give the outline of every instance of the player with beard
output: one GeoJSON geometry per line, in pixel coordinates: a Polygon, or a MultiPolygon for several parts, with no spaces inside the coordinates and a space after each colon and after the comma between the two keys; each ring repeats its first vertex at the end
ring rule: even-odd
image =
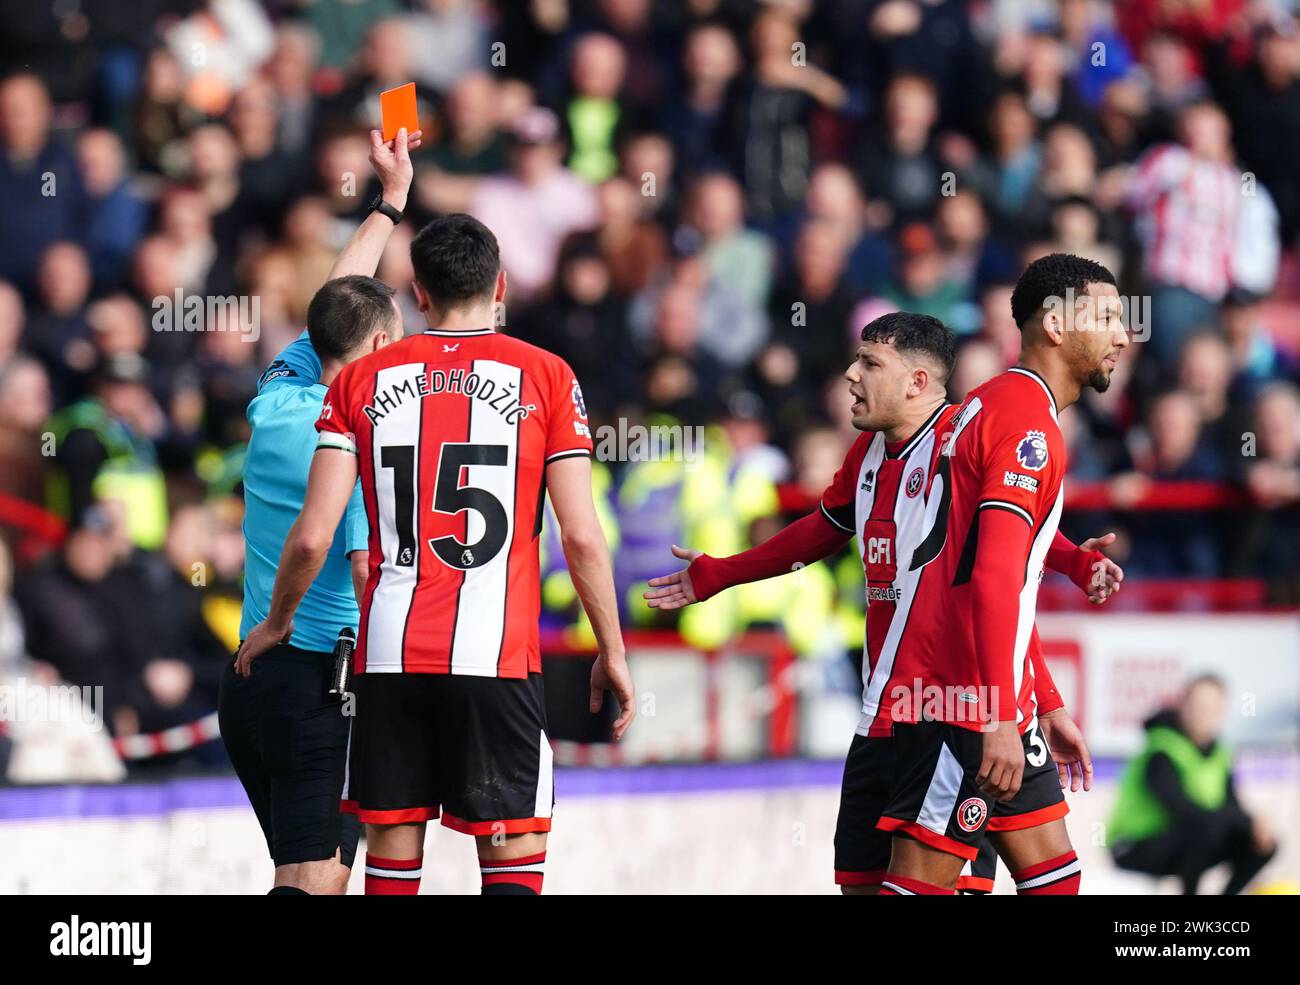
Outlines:
{"type": "MultiPolygon", "coordinates": [[[[936,453],[935,433],[944,429],[957,408],[947,402],[945,384],[953,364],[954,338],[940,320],[902,311],[877,318],[863,329],[856,358],[845,374],[853,400],[852,419],[860,434],[816,510],[751,550],[723,559],[674,546],[674,555],[691,562],[686,570],[651,580],[645,596],[650,607],[669,610],[706,599],[728,587],[779,575],[839,552],[855,533],[861,543],[867,596],[862,715],[847,757],[835,844],[835,879],[846,894],[873,894],[879,889],[890,858],[890,835],[876,827],[889,796],[893,765],[892,721],[881,701],[891,690],[898,641],[916,582],[908,575],[912,554],[924,542],[934,518],[924,495],[936,453]]],[[[1044,665],[1037,679],[1041,699],[1054,710],[1044,718],[1044,732],[1065,769],[1061,780],[1076,788],[1091,785],[1091,765],[1081,733],[1065,713],[1044,665]]],[[[1053,546],[1048,565],[1066,572],[1099,604],[1114,590],[1123,573],[1094,549],[1114,535],[1076,547],[1061,535],[1053,546]]],[[[992,887],[995,858],[990,849],[963,876],[959,889],[985,892],[992,887]]],[[[1031,651],[1036,662],[1041,656],[1035,635],[1031,651]]]]}
{"type": "Polygon", "coordinates": [[[1068,812],[1039,719],[1030,649],[1039,580],[1062,513],[1066,452],[1056,417],[1089,387],[1103,392],[1128,339],[1113,275],[1094,261],[1055,253],[1032,263],[1021,276],[1012,295],[1013,316],[1023,335],[1020,364],[974,390],[940,434],[928,499],[936,517],[929,537],[912,555],[907,576],[913,610],[894,614],[903,625],[895,675],[910,684],[891,692],[896,762],[891,794],[878,827],[893,834],[891,858],[881,895],[950,894],[985,833],[1010,870],[1021,894],[1077,894],[1080,868],[1062,818],[1068,812]]]}

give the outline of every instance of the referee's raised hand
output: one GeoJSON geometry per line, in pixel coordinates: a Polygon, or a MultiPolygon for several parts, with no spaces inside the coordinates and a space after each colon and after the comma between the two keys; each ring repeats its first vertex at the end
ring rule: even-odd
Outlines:
{"type": "Polygon", "coordinates": [[[384,141],[379,130],[370,131],[370,146],[369,160],[380,181],[383,197],[400,209],[405,209],[405,200],[413,179],[413,165],[408,151],[420,147],[422,140],[422,130],[409,133],[402,127],[392,141],[384,141]]]}

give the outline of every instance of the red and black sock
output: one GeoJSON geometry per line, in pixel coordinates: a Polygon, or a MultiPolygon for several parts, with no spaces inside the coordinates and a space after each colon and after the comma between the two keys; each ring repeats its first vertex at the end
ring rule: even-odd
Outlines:
{"type": "Polygon", "coordinates": [[[885,896],[928,895],[955,895],[955,890],[927,883],[922,881],[887,872],[878,895],[885,896]]]}
{"type": "Polygon", "coordinates": [[[1036,864],[1014,873],[1013,877],[1019,895],[1079,895],[1081,868],[1076,852],[1071,851],[1060,856],[1036,864]]]}
{"type": "Polygon", "coordinates": [[[542,853],[510,859],[491,859],[479,858],[482,881],[482,895],[541,895],[546,853],[542,853]]]}
{"type": "Polygon", "coordinates": [[[376,856],[368,852],[366,856],[365,881],[365,895],[417,895],[422,874],[422,856],[412,859],[389,859],[376,856]]]}

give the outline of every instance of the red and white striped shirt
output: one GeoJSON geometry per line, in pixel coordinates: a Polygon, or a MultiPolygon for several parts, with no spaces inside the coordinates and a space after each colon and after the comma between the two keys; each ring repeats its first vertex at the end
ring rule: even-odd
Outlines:
{"type": "Polygon", "coordinates": [[[344,368],[329,388],[318,424],[319,446],[356,453],[369,529],[370,573],[362,605],[355,663],[356,673],[430,673],[515,678],[541,671],[538,631],[540,596],[538,548],[546,464],[569,456],[591,456],[593,447],[581,390],[570,368],[559,356],[485,328],[478,331],[428,331],[389,346],[344,368]]]}

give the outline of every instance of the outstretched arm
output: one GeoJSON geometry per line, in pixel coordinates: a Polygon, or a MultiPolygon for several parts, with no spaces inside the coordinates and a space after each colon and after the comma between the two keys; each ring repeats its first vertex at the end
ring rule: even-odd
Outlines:
{"type": "Polygon", "coordinates": [[[737,555],[721,559],[673,545],[673,555],[690,563],[687,569],[649,580],[650,589],[643,594],[649,607],[670,610],[705,600],[727,588],[784,574],[827,557],[842,548],[852,535],[834,526],[819,509],[790,524],[765,542],[737,555]]]}

